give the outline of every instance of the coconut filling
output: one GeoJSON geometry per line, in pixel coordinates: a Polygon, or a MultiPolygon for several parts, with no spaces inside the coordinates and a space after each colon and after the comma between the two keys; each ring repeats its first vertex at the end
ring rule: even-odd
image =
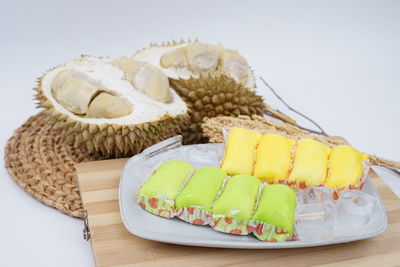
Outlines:
{"type": "Polygon", "coordinates": [[[144,68],[141,64],[141,70],[134,73],[124,72],[121,68],[116,66],[108,59],[102,59],[91,57],[78,59],[68,62],[62,66],[52,70],[44,76],[41,82],[43,92],[58,111],[67,115],[75,120],[98,124],[108,123],[127,124],[134,124],[159,120],[168,117],[175,117],[187,112],[187,106],[174,91],[169,88],[168,79],[156,67],[144,68]]]}
{"type": "Polygon", "coordinates": [[[215,70],[219,71],[232,78],[237,82],[242,84],[249,88],[254,88],[255,85],[251,70],[247,62],[237,51],[225,49],[220,45],[213,45],[196,42],[172,46],[160,47],[154,46],[136,53],[132,58],[135,60],[145,61],[161,68],[168,77],[175,79],[181,78],[188,79],[192,76],[198,78],[200,73],[205,74],[215,70]]]}

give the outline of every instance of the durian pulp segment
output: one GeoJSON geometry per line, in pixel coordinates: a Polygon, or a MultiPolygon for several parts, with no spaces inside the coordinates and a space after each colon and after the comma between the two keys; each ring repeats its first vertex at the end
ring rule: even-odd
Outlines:
{"type": "Polygon", "coordinates": [[[125,74],[126,79],[137,89],[153,99],[166,103],[170,101],[170,91],[168,78],[166,76],[162,71],[162,70],[150,64],[144,62],[132,60],[127,57],[122,57],[110,63],[111,64],[122,69],[125,74]]]}
{"type": "Polygon", "coordinates": [[[168,52],[163,55],[160,60],[160,65],[164,68],[178,68],[189,69],[188,59],[186,53],[185,47],[180,47],[168,52]]]}
{"type": "Polygon", "coordinates": [[[105,58],[100,58],[84,56],[78,59],[72,60],[48,72],[41,80],[41,88],[43,93],[52,104],[57,111],[66,114],[73,119],[77,121],[82,121],[87,123],[100,124],[119,124],[124,125],[137,124],[146,122],[157,121],[164,117],[174,117],[186,113],[187,109],[186,105],[180,97],[176,94],[174,90],[170,89],[171,98],[168,103],[157,101],[149,97],[133,87],[125,78],[123,71],[117,67],[107,64],[112,60],[105,58]],[[59,72],[67,69],[72,69],[82,73],[90,78],[90,79],[100,83],[109,92],[114,95],[123,97],[133,105],[133,112],[128,115],[123,117],[110,119],[104,118],[88,118],[79,116],[74,114],[61,105],[53,96],[51,89],[51,85],[54,78],[59,72]]]}
{"type": "Polygon", "coordinates": [[[177,69],[172,67],[170,68],[163,68],[160,63],[160,59],[164,54],[172,51],[178,48],[185,47],[186,43],[173,46],[153,46],[149,48],[144,49],[138,52],[132,56],[132,59],[145,62],[158,67],[163,70],[167,77],[175,79],[183,78],[184,79],[188,79],[193,75],[185,66],[181,68],[177,69]]]}
{"type": "Polygon", "coordinates": [[[214,45],[204,44],[199,42],[195,42],[186,46],[186,53],[190,68],[194,73],[207,73],[211,71],[215,71],[218,67],[221,58],[220,54],[223,49],[220,45],[214,45]]]}
{"type": "MultiPolygon", "coordinates": [[[[147,62],[158,67],[164,71],[164,72],[169,78],[176,79],[182,78],[183,79],[188,79],[191,77],[198,77],[198,75],[192,72],[185,67],[179,68],[175,68],[171,67],[167,68],[162,67],[160,62],[163,55],[176,49],[184,47],[191,43],[192,42],[180,44],[169,46],[152,46],[137,52],[137,53],[132,56],[132,59],[147,62]]],[[[246,88],[251,88],[251,89],[255,87],[255,83],[253,75],[251,69],[247,66],[247,80],[244,84],[246,88]]],[[[231,68],[238,69],[238,64],[234,63],[236,64],[231,68]]],[[[231,77],[236,79],[238,77],[231,77]]]]}
{"type": "Polygon", "coordinates": [[[92,100],[93,96],[97,94],[102,89],[102,85],[92,80],[86,75],[80,72],[73,70],[65,70],[58,72],[51,85],[52,93],[56,100],[69,110],[75,114],[83,115],[86,114],[91,100],[92,100]]]}
{"type": "Polygon", "coordinates": [[[233,78],[243,84],[245,84],[247,79],[248,79],[249,74],[246,72],[246,68],[248,68],[248,64],[245,58],[243,57],[236,51],[228,49],[224,49],[222,52],[221,63],[221,68],[223,73],[233,78]]]}
{"type": "Polygon", "coordinates": [[[109,94],[105,92],[102,92],[96,96],[90,104],[87,112],[86,117],[91,118],[117,118],[121,117],[126,116],[132,113],[133,109],[133,105],[129,102],[126,99],[109,94]]]}

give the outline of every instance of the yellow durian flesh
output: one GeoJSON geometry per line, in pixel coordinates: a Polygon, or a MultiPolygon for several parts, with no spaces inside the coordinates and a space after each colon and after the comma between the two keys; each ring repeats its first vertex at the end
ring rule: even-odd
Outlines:
{"type": "Polygon", "coordinates": [[[155,100],[160,101],[165,103],[169,102],[171,98],[168,78],[166,76],[162,71],[155,67],[147,63],[133,60],[126,57],[123,57],[119,59],[112,62],[111,64],[118,67],[124,71],[126,79],[138,90],[155,100]]]}
{"type": "Polygon", "coordinates": [[[72,69],[67,69],[57,73],[51,83],[51,90],[54,97],[64,108],[77,115],[90,118],[117,118],[125,116],[129,114],[133,111],[133,105],[123,98],[108,93],[101,84],[91,79],[83,73],[72,69]]]}
{"type": "Polygon", "coordinates": [[[189,67],[188,60],[186,52],[186,47],[182,47],[165,53],[160,59],[160,65],[164,68],[181,68],[188,69],[189,67]]]}
{"type": "Polygon", "coordinates": [[[139,66],[127,77],[138,90],[144,93],[148,96],[156,100],[161,101],[165,103],[169,102],[171,98],[168,77],[155,67],[148,64],[144,64],[146,65],[139,66]]]}
{"type": "Polygon", "coordinates": [[[53,80],[51,84],[51,90],[55,99],[63,106],[67,109],[73,113],[78,115],[82,115],[86,114],[88,107],[93,95],[100,90],[101,85],[91,80],[85,75],[77,71],[68,69],[70,70],[64,70],[57,73],[53,80]]]}
{"type": "Polygon", "coordinates": [[[358,183],[363,174],[363,162],[368,159],[368,155],[361,152],[350,146],[346,145],[341,145],[332,149],[329,161],[329,171],[327,179],[326,184],[328,188],[338,187],[339,188],[350,185],[354,185],[358,183]]]}
{"type": "Polygon", "coordinates": [[[125,116],[130,114],[133,110],[133,105],[125,99],[105,92],[102,92],[96,96],[92,101],[89,106],[87,112],[86,117],[91,118],[117,118],[125,116]]]}
{"type": "Polygon", "coordinates": [[[215,45],[206,44],[198,42],[188,44],[185,48],[186,48],[186,53],[190,69],[192,71],[195,73],[206,73],[217,69],[219,63],[220,57],[219,47],[215,45]]]}
{"type": "Polygon", "coordinates": [[[194,42],[182,47],[180,47],[166,53],[160,58],[160,65],[164,68],[168,68],[185,69],[190,70],[193,74],[206,73],[217,69],[219,64],[220,58],[220,49],[222,49],[220,46],[207,44],[199,42],[194,42]]]}
{"type": "Polygon", "coordinates": [[[247,82],[249,74],[249,67],[248,63],[245,58],[240,55],[237,51],[227,49],[223,49],[225,50],[222,50],[221,65],[221,71],[226,75],[233,78],[234,79],[238,82],[244,84],[247,82]]]}

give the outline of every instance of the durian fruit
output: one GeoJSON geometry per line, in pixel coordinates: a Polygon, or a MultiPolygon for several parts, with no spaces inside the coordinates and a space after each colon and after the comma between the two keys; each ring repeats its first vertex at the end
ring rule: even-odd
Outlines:
{"type": "Polygon", "coordinates": [[[208,141],[202,135],[202,131],[200,125],[204,118],[209,118],[217,116],[262,115],[268,112],[268,107],[264,102],[262,97],[256,94],[254,78],[247,62],[237,51],[226,49],[219,45],[206,44],[197,41],[191,42],[170,43],[161,45],[153,45],[136,53],[131,59],[143,61],[158,67],[169,77],[171,86],[184,100],[188,106],[192,124],[183,131],[184,144],[208,141]]]}
{"type": "Polygon", "coordinates": [[[183,135],[185,144],[208,142],[208,140],[202,133],[201,124],[205,118],[210,118],[220,116],[227,116],[236,117],[240,115],[263,115],[266,111],[267,106],[265,104],[262,97],[257,95],[254,91],[249,89],[238,83],[233,79],[223,75],[214,76],[210,75],[205,77],[201,76],[199,78],[179,79],[170,79],[170,84],[188,105],[191,121],[190,125],[184,128],[183,135]]]}
{"type": "Polygon", "coordinates": [[[158,45],[153,45],[138,52],[132,56],[134,60],[145,61],[162,69],[169,78],[178,79],[187,79],[191,77],[208,76],[205,74],[213,73],[215,74],[220,73],[233,79],[237,82],[248,88],[255,88],[255,80],[253,76],[251,68],[245,58],[240,55],[237,51],[223,48],[221,45],[208,44],[197,41],[190,41],[186,42],[183,41],[179,42],[175,42],[158,45]]]}
{"type": "Polygon", "coordinates": [[[72,142],[76,147],[85,146],[90,152],[99,151],[105,156],[115,157],[132,155],[153,144],[180,133],[187,124],[189,119],[187,114],[188,110],[186,104],[173,89],[169,88],[168,80],[162,71],[151,65],[126,58],[114,60],[87,56],[83,56],[52,69],[39,79],[38,87],[36,89],[40,107],[47,109],[47,114],[51,116],[53,122],[62,130],[67,142],[72,142]]]}

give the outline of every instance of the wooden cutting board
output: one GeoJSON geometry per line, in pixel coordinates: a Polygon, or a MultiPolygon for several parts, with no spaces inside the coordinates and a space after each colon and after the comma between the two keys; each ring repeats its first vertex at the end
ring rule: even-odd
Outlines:
{"type": "Polygon", "coordinates": [[[224,265],[289,266],[313,266],[317,265],[332,266],[400,266],[400,200],[372,170],[370,176],[382,197],[388,216],[389,226],[385,233],[373,238],[350,243],[308,248],[269,250],[249,250],[191,247],[156,242],[137,237],[129,233],[125,228],[121,219],[119,210],[118,195],[119,180],[122,169],[127,159],[109,160],[83,163],[77,165],[79,184],[84,207],[88,214],[88,221],[95,260],[98,266],[124,266],[128,265],[149,266],[219,266],[224,265]]]}

